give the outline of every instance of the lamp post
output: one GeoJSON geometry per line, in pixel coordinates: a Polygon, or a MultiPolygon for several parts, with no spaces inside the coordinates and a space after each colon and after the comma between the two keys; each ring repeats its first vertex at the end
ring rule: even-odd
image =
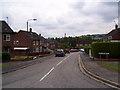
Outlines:
{"type": "MultiPolygon", "coordinates": [[[[29,23],[28,22],[33,20],[34,21],[38,20],[36,19],[28,19],[27,22],[27,35],[28,33],[28,27],[29,23]]],[[[28,45],[28,39],[27,41],[27,47],[28,45]]],[[[29,51],[26,53],[29,54],[29,51]]],[[[28,59],[28,54],[27,57],[28,59]]]]}
{"type": "Polygon", "coordinates": [[[32,20],[35,21],[38,19],[28,19],[27,22],[27,33],[28,31],[28,22],[32,20]]]}

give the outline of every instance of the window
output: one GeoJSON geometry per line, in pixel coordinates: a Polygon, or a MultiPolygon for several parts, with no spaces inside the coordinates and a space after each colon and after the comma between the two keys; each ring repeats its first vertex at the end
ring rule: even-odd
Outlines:
{"type": "Polygon", "coordinates": [[[36,48],[36,52],[39,52],[39,48],[36,48]]]}
{"type": "Polygon", "coordinates": [[[10,47],[3,47],[3,49],[4,51],[2,52],[10,52],[10,47]]]}
{"type": "Polygon", "coordinates": [[[3,40],[6,41],[10,41],[10,34],[3,34],[3,40]]]}
{"type": "Polygon", "coordinates": [[[40,45],[44,44],[43,43],[43,41],[40,41],[40,45]]]}
{"type": "Polygon", "coordinates": [[[39,45],[39,41],[36,41],[36,45],[39,45]]]}
{"type": "Polygon", "coordinates": [[[42,47],[40,47],[40,52],[42,52],[42,47]]]}
{"type": "Polygon", "coordinates": [[[112,40],[112,36],[109,36],[108,39],[111,40],[112,40]]]}
{"type": "Polygon", "coordinates": [[[35,45],[35,41],[33,41],[33,45],[35,45]]]}

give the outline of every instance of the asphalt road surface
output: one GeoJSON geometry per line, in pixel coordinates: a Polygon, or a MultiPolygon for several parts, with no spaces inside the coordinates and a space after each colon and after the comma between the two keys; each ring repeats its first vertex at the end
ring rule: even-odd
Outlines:
{"type": "Polygon", "coordinates": [[[45,60],[40,63],[38,63],[34,65],[17,71],[8,73],[3,75],[2,76],[2,80],[3,78],[2,84],[3,88],[111,88],[103,84],[91,79],[83,74],[80,70],[78,64],[78,58],[79,52],[75,52],[75,53],[68,54],[64,57],[57,57],[53,56],[50,58],[46,58],[46,60],[45,60]]]}

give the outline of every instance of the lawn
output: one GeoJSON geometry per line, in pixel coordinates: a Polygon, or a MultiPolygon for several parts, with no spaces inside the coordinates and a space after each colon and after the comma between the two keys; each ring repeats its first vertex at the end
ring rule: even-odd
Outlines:
{"type": "Polygon", "coordinates": [[[13,65],[13,63],[0,63],[0,66],[9,66],[13,65]]]}
{"type": "Polygon", "coordinates": [[[120,63],[116,63],[106,62],[101,62],[96,64],[101,65],[99,66],[103,67],[111,71],[116,72],[120,72],[120,63]]]}
{"type": "Polygon", "coordinates": [[[11,60],[18,59],[30,58],[34,56],[16,56],[12,58],[11,59],[11,60]]]}

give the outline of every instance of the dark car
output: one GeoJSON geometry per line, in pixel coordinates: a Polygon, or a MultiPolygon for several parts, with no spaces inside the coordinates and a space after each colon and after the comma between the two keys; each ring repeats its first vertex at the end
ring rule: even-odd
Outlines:
{"type": "Polygon", "coordinates": [[[70,53],[70,50],[69,49],[65,49],[64,52],[66,53],[70,53]]]}
{"type": "Polygon", "coordinates": [[[65,53],[63,49],[57,49],[55,54],[56,58],[57,56],[61,56],[64,57],[65,55],[65,53]]]}

